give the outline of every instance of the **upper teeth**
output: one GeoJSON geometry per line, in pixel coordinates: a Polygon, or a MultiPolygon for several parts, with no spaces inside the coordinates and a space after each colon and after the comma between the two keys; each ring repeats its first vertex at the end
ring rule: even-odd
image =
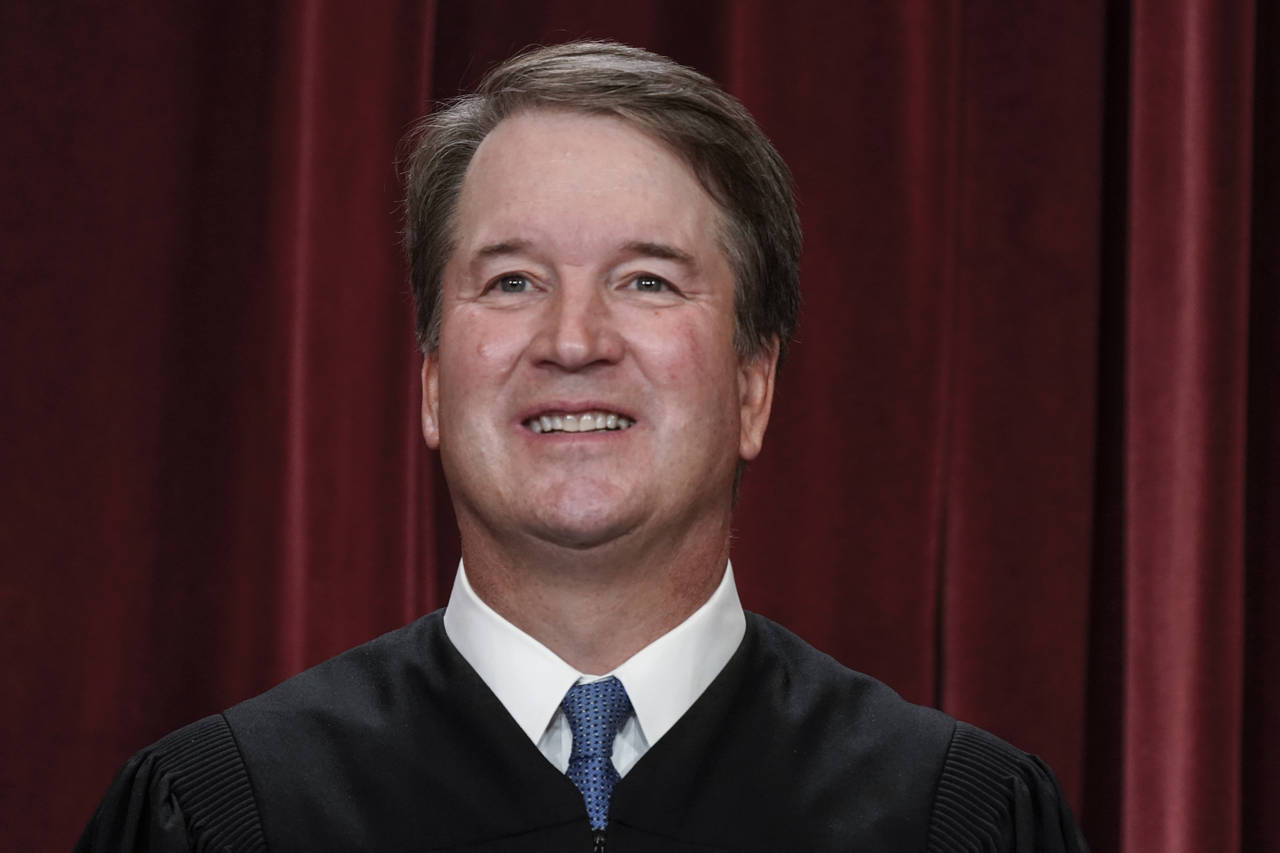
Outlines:
{"type": "Polygon", "coordinates": [[[626,429],[633,425],[633,420],[615,413],[602,411],[569,414],[561,413],[536,416],[525,421],[525,425],[535,433],[558,431],[569,432],[580,432],[598,430],[617,430],[626,429]]]}

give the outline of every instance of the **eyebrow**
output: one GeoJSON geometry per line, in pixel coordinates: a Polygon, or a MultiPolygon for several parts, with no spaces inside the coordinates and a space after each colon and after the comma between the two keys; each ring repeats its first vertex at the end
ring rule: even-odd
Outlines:
{"type": "Polygon", "coordinates": [[[626,244],[623,248],[625,254],[643,257],[648,257],[677,262],[687,267],[693,268],[697,266],[694,256],[682,250],[668,244],[643,241],[633,241],[626,244]]]}
{"type": "Polygon", "coordinates": [[[475,255],[476,259],[484,259],[497,256],[516,254],[528,249],[530,245],[527,240],[512,239],[485,245],[478,249],[475,255]]]}
{"type": "Polygon", "coordinates": [[[508,239],[484,245],[477,249],[466,264],[473,274],[479,271],[484,263],[491,259],[518,255],[528,250],[531,244],[527,240],[517,239],[508,239]]]}

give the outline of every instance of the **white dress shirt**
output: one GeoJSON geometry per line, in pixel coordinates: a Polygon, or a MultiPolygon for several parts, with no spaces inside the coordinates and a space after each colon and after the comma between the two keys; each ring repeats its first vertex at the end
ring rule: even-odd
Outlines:
{"type": "Polygon", "coordinates": [[[707,601],[679,625],[632,656],[612,672],[597,675],[580,673],[547,648],[493,610],[475,594],[460,563],[443,622],[447,636],[544,756],[563,773],[567,767],[573,738],[560,704],[569,687],[578,682],[589,682],[612,675],[620,679],[632,702],[633,712],[614,740],[613,763],[622,776],[645,754],[693,704],[733,655],[745,634],[745,618],[736,590],[731,565],[727,565],[720,584],[707,601]]]}

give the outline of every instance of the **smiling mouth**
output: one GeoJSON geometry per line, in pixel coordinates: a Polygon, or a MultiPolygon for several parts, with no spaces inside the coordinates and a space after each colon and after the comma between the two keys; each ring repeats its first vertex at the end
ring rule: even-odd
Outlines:
{"type": "Polygon", "coordinates": [[[618,431],[630,428],[634,423],[633,419],[616,413],[604,411],[591,411],[579,413],[548,413],[524,420],[523,425],[536,434],[561,432],[568,433],[610,431],[618,431]]]}

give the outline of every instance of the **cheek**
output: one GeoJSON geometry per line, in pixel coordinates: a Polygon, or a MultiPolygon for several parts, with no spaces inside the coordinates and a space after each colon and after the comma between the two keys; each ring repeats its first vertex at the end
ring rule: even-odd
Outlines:
{"type": "Polygon", "coordinates": [[[652,379],[666,386],[689,380],[696,374],[701,375],[705,370],[705,356],[708,348],[695,325],[680,319],[672,319],[658,313],[646,323],[640,333],[630,336],[629,346],[641,359],[652,379]]]}
{"type": "Polygon", "coordinates": [[[676,391],[691,404],[699,407],[704,411],[692,413],[693,417],[704,416],[723,408],[737,397],[736,358],[732,344],[732,332],[715,325],[680,319],[668,322],[653,323],[653,334],[647,336],[645,351],[652,379],[666,388],[676,391]]]}
{"type": "Polygon", "coordinates": [[[464,386],[483,381],[485,377],[505,374],[521,352],[521,336],[511,324],[497,323],[490,318],[460,312],[450,317],[441,334],[441,349],[446,355],[446,374],[454,384],[464,386]]]}
{"type": "Polygon", "coordinates": [[[503,336],[499,334],[491,337],[481,337],[477,339],[472,355],[475,367],[482,372],[489,372],[507,360],[508,353],[512,350],[512,338],[508,336],[503,336]]]}

